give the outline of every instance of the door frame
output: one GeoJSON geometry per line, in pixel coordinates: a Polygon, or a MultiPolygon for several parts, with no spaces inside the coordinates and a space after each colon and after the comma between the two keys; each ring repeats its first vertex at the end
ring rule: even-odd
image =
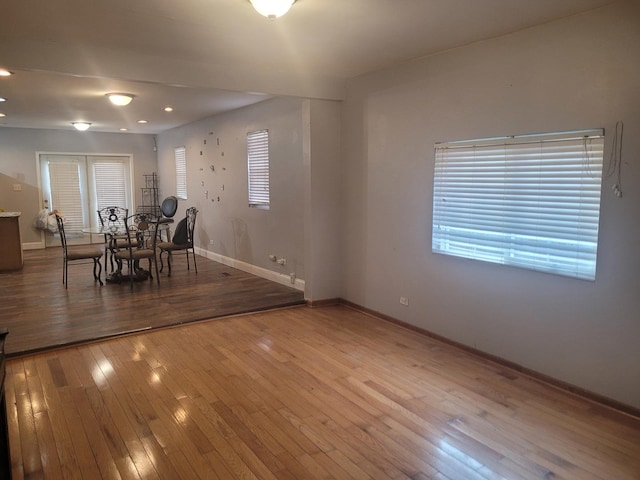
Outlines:
{"type": "MultiPolygon", "coordinates": [[[[112,157],[127,158],[129,166],[129,185],[130,189],[129,193],[132,210],[135,210],[134,164],[133,154],[127,153],[123,153],[69,152],[43,151],[35,151],[35,157],[39,211],[44,208],[49,208],[49,206],[45,206],[44,201],[42,179],[41,171],[43,158],[45,156],[76,157],[85,157],[85,160],[91,157],[112,157]]],[[[40,230],[40,248],[47,248],[47,235],[51,236],[52,234],[45,230],[40,230]]],[[[87,234],[88,243],[100,243],[104,241],[103,235],[95,235],[87,234]]],[[[90,176],[87,173],[87,182],[90,176]]],[[[89,219],[94,218],[90,214],[89,219]]]]}

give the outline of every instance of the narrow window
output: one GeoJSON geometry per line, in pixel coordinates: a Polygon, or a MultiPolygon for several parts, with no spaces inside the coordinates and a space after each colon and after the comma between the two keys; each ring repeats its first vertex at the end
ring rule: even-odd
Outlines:
{"type": "Polygon", "coordinates": [[[115,206],[129,208],[129,193],[130,189],[129,182],[129,164],[128,159],[117,159],[101,158],[99,159],[90,159],[95,192],[95,198],[96,210],[100,210],[106,207],[115,206]]]}
{"type": "Polygon", "coordinates": [[[83,164],[76,160],[72,160],[60,159],[59,161],[48,161],[49,185],[51,199],[50,204],[52,209],[60,211],[64,217],[65,221],[65,231],[71,234],[80,234],[85,224],[85,213],[81,181],[83,164]]]}
{"type": "Polygon", "coordinates": [[[254,131],[247,134],[248,181],[248,196],[249,206],[268,209],[270,205],[269,174],[269,139],[268,130],[254,131]]]}
{"type": "Polygon", "coordinates": [[[176,178],[176,194],[177,198],[182,199],[187,199],[187,179],[186,156],[186,149],[183,145],[175,148],[175,156],[176,178]]]}
{"type": "Polygon", "coordinates": [[[432,252],[497,263],[589,280],[595,280],[603,156],[604,130],[558,133],[439,143],[435,145],[434,193],[433,201],[432,252]]]}

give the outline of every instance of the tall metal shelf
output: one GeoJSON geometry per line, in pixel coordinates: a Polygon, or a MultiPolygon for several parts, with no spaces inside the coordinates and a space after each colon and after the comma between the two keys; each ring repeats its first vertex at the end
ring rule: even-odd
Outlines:
{"type": "Polygon", "coordinates": [[[150,174],[144,174],[144,187],[141,187],[141,201],[136,210],[137,213],[143,213],[158,217],[161,216],[161,212],[158,192],[157,179],[157,174],[154,172],[150,174]]]}

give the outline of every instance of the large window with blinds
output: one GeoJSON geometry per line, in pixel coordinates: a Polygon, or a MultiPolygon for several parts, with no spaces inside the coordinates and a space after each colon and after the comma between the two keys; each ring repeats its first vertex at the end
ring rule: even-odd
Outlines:
{"type": "Polygon", "coordinates": [[[251,132],[247,134],[248,184],[248,196],[249,206],[268,209],[270,205],[269,157],[269,137],[268,130],[261,130],[259,131],[251,132]]]}
{"type": "Polygon", "coordinates": [[[100,225],[97,211],[107,207],[116,206],[124,208],[132,209],[129,159],[125,157],[89,157],[88,161],[89,165],[89,187],[88,191],[91,196],[90,201],[92,214],[96,215],[92,223],[95,225],[100,225]]]}
{"type": "Polygon", "coordinates": [[[186,150],[185,146],[175,147],[174,153],[176,176],[176,196],[180,199],[187,199],[187,175],[186,154],[186,150]]]}
{"type": "Polygon", "coordinates": [[[432,233],[432,252],[519,267],[588,280],[595,280],[602,175],[604,130],[595,130],[436,143],[435,158],[432,233]]]}
{"type": "Polygon", "coordinates": [[[82,190],[87,191],[86,183],[83,179],[86,171],[86,163],[82,159],[64,158],[53,158],[47,161],[48,168],[47,173],[48,187],[44,191],[49,193],[46,204],[51,205],[51,211],[56,210],[64,216],[66,230],[71,234],[79,234],[87,224],[86,213],[86,204],[83,200],[82,190]]]}
{"type": "Polygon", "coordinates": [[[51,211],[55,209],[62,213],[65,223],[65,230],[69,238],[83,238],[82,229],[100,224],[97,211],[108,206],[116,206],[132,210],[131,165],[130,158],[126,156],[116,156],[41,154],[40,159],[40,176],[43,199],[43,206],[51,211]]]}

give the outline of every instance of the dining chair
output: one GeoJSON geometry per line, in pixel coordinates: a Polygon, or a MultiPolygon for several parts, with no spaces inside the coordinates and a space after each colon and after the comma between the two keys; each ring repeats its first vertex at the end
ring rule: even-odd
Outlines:
{"type": "Polygon", "coordinates": [[[127,238],[126,246],[119,246],[115,252],[115,256],[120,272],[122,269],[123,261],[127,263],[131,289],[133,289],[133,283],[136,277],[141,278],[148,274],[150,280],[152,280],[151,267],[152,263],[154,264],[157,283],[160,283],[157,261],[157,245],[159,217],[154,217],[145,213],[138,213],[124,218],[127,238]],[[140,260],[148,259],[149,268],[148,272],[140,267],[140,260]]]}
{"type": "Polygon", "coordinates": [[[107,256],[109,260],[112,273],[114,270],[114,264],[113,255],[119,241],[123,248],[128,237],[124,234],[116,234],[111,232],[119,232],[124,231],[124,220],[128,215],[128,209],[115,206],[108,206],[97,210],[98,217],[102,228],[104,230],[105,256],[105,273],[107,270],[107,256]]]}
{"type": "MultiPolygon", "coordinates": [[[[178,198],[174,196],[167,196],[163,201],[160,208],[162,215],[159,222],[161,224],[169,224],[174,223],[174,217],[177,210],[178,204],[178,198]]],[[[167,237],[167,241],[170,241],[170,229],[168,228],[166,229],[167,237]]],[[[160,238],[162,234],[160,231],[160,238]]]]}
{"type": "Polygon", "coordinates": [[[189,257],[190,250],[193,258],[195,272],[197,275],[197,268],[195,251],[194,246],[194,234],[195,226],[198,210],[194,207],[190,207],[186,212],[185,217],[177,225],[173,238],[171,242],[161,242],[158,244],[161,267],[160,271],[162,271],[164,266],[162,254],[167,252],[168,276],[171,276],[171,262],[173,253],[178,252],[185,252],[187,259],[187,269],[190,270],[189,257]]]}
{"type": "Polygon", "coordinates": [[[68,266],[70,262],[86,263],[89,259],[93,260],[94,268],[93,267],[94,280],[103,285],[101,278],[102,266],[100,262],[104,254],[102,246],[92,245],[77,245],[69,246],[67,240],[64,228],[64,221],[61,215],[55,214],[56,221],[63,251],[63,282],[66,288],[68,288],[68,266]]]}

